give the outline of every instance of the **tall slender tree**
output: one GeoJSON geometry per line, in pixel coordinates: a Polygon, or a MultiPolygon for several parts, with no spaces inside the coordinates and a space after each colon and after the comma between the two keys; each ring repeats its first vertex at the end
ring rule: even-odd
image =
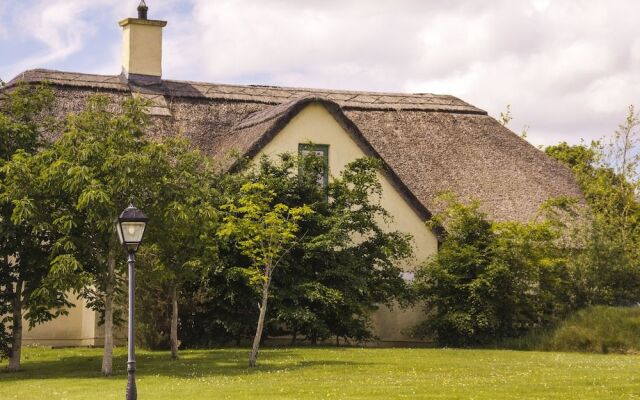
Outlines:
{"type": "Polygon", "coordinates": [[[167,139],[160,143],[151,144],[147,151],[155,167],[151,179],[163,183],[158,186],[158,192],[154,204],[148,209],[148,213],[153,219],[147,235],[147,244],[140,254],[140,263],[147,285],[152,285],[164,292],[170,304],[169,336],[172,359],[178,359],[178,325],[179,319],[178,302],[183,285],[198,278],[198,272],[203,266],[203,254],[213,251],[215,254],[215,232],[217,225],[218,211],[216,202],[219,197],[215,186],[219,175],[208,158],[199,152],[190,149],[188,141],[177,137],[167,139]]]}
{"type": "Polygon", "coordinates": [[[221,238],[233,238],[238,249],[251,260],[251,267],[244,270],[251,282],[260,288],[261,296],[258,321],[249,360],[249,367],[256,367],[259,348],[263,332],[273,274],[295,241],[300,221],[306,216],[313,212],[306,204],[299,207],[290,207],[282,203],[272,203],[276,194],[263,183],[257,182],[248,182],[242,186],[238,199],[232,199],[222,207],[227,213],[224,218],[224,223],[218,233],[221,238]]]}

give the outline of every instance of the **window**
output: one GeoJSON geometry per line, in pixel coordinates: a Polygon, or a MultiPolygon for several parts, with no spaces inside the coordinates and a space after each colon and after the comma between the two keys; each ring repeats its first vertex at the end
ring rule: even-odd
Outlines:
{"type": "Polygon", "coordinates": [[[318,173],[317,180],[319,186],[326,189],[328,185],[328,155],[329,145],[305,144],[299,144],[298,151],[301,156],[314,155],[323,158],[323,165],[321,169],[318,173]]]}

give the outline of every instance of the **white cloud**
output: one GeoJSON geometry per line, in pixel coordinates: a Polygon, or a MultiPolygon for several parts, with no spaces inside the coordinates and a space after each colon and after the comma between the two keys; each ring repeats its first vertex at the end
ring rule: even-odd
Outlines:
{"type": "Polygon", "coordinates": [[[534,9],[539,12],[543,12],[547,10],[551,3],[551,0],[532,0],[531,2],[534,9]]]}
{"type": "Polygon", "coordinates": [[[554,1],[548,0],[481,2],[448,2],[444,4],[416,1],[386,2],[382,1],[318,2],[271,1],[195,0],[192,19],[176,22],[165,46],[165,70],[170,76],[192,79],[358,89],[445,93],[454,94],[496,115],[510,103],[515,115],[514,126],[530,125],[532,141],[550,144],[560,135],[575,142],[581,136],[593,137],[607,133],[607,127],[614,128],[629,102],[637,101],[637,73],[640,60],[640,44],[634,33],[640,4],[621,1],[554,1]]]}
{"type": "MultiPolygon", "coordinates": [[[[148,1],[150,18],[166,19],[164,55],[164,76],[177,79],[390,91],[429,92],[453,94],[497,116],[510,103],[514,114],[513,126],[516,131],[524,124],[530,125],[530,139],[537,143],[552,143],[561,138],[576,142],[580,136],[591,138],[611,132],[623,118],[628,104],[639,103],[640,39],[636,31],[640,2],[619,0],[518,0],[429,2],[420,0],[333,0],[315,1],[279,0],[166,0],[148,1]]],[[[115,22],[121,18],[134,15],[138,0],[40,0],[11,13],[12,19],[22,18],[26,27],[21,34],[36,38],[46,49],[12,65],[15,71],[67,60],[72,54],[99,53],[101,64],[91,71],[106,73],[119,73],[120,37],[115,27],[107,32],[112,36],[100,50],[93,49],[89,40],[92,35],[108,35],[106,31],[98,32],[93,22],[96,13],[105,14],[115,22]]]]}
{"type": "Polygon", "coordinates": [[[13,16],[13,25],[25,28],[16,32],[17,39],[28,40],[34,40],[40,43],[45,49],[16,62],[9,67],[9,71],[17,73],[25,69],[49,64],[56,61],[62,60],[83,49],[88,38],[96,33],[93,25],[80,16],[87,10],[105,5],[108,0],[94,0],[90,2],[82,0],[41,0],[34,3],[24,3],[12,10],[13,16]]]}

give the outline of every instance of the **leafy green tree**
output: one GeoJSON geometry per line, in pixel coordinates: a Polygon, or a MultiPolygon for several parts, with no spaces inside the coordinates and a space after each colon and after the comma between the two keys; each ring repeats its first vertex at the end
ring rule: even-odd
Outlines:
{"type": "Polygon", "coordinates": [[[492,222],[480,211],[478,202],[464,204],[448,195],[446,211],[436,216],[429,222],[433,225],[446,227],[447,235],[438,253],[421,267],[416,275],[416,291],[425,302],[426,320],[416,328],[416,333],[423,336],[433,335],[441,343],[451,345],[473,345],[521,335],[532,327],[544,326],[555,321],[572,309],[571,272],[567,267],[561,242],[562,224],[551,219],[528,223],[508,222],[504,223],[492,222]]]}
{"type": "MultiPolygon", "coordinates": [[[[256,326],[254,322],[259,318],[259,309],[255,305],[261,298],[261,285],[255,285],[246,272],[251,266],[251,260],[232,242],[219,236],[217,253],[206,254],[200,281],[189,283],[184,301],[188,310],[183,321],[183,336],[187,344],[193,346],[206,346],[223,344],[232,340],[239,345],[243,338],[254,336],[256,326]]],[[[278,194],[273,204],[281,202],[291,207],[303,206],[305,202],[300,200],[298,182],[292,169],[281,169],[268,158],[262,158],[256,165],[245,160],[239,160],[242,166],[237,169],[238,173],[224,174],[218,184],[222,199],[237,200],[242,187],[245,183],[261,183],[278,194]]],[[[279,295],[278,290],[271,290],[269,298],[270,310],[279,295]]],[[[264,337],[270,331],[269,320],[266,320],[264,337]]],[[[290,258],[285,257],[278,268],[283,268],[290,258]]],[[[313,191],[320,193],[314,182],[313,191]]],[[[282,274],[275,274],[275,280],[282,274]]]]}
{"type": "Polygon", "coordinates": [[[13,219],[55,234],[50,238],[51,254],[51,273],[54,277],[71,275],[77,277],[75,290],[89,300],[89,304],[103,315],[105,334],[102,369],[103,375],[110,375],[112,370],[113,327],[119,316],[116,305],[121,294],[124,276],[122,250],[115,236],[114,219],[131,200],[140,205],[152,204],[160,183],[150,179],[155,166],[145,149],[149,144],[143,132],[148,122],[144,104],[132,98],[122,104],[119,112],[113,112],[108,97],[97,95],[88,101],[85,111],[68,117],[61,137],[46,149],[34,155],[15,157],[7,171],[9,192],[14,205],[13,219]]]}
{"type": "Polygon", "coordinates": [[[593,304],[624,305],[635,304],[640,296],[640,207],[637,197],[640,181],[637,176],[640,165],[638,146],[640,139],[640,120],[633,107],[629,107],[627,117],[607,143],[603,141],[594,141],[590,145],[582,144],[572,146],[564,143],[546,148],[544,152],[565,164],[573,171],[585,197],[588,207],[588,211],[575,232],[575,241],[581,243],[580,247],[573,251],[571,259],[576,269],[581,270],[582,306],[593,304]]]}
{"type": "MultiPolygon", "coordinates": [[[[255,323],[259,314],[256,304],[259,298],[258,288],[250,283],[246,270],[250,265],[250,261],[230,240],[222,239],[215,234],[210,236],[209,232],[217,232],[221,222],[220,207],[230,199],[237,198],[242,186],[249,181],[246,174],[218,171],[209,183],[215,187],[215,195],[208,199],[218,212],[213,218],[208,218],[207,225],[200,228],[206,230],[208,236],[199,238],[203,242],[202,250],[198,255],[198,278],[186,280],[183,285],[180,300],[182,309],[180,323],[181,342],[186,346],[204,347],[225,344],[232,340],[239,345],[243,338],[252,336],[255,332],[255,323]]],[[[246,160],[238,160],[240,164],[245,165],[246,160]]]]}
{"type": "Polygon", "coordinates": [[[373,158],[362,158],[349,163],[345,169],[331,179],[324,195],[317,185],[318,164],[323,159],[310,155],[299,159],[272,165],[285,171],[294,169],[302,170],[302,176],[264,170],[266,175],[283,177],[284,186],[298,187],[297,192],[302,195],[300,200],[311,205],[315,213],[302,223],[306,238],[293,248],[290,254],[291,261],[283,265],[283,271],[273,284],[278,288],[275,302],[276,322],[287,327],[294,340],[299,333],[314,342],[332,336],[359,341],[371,338],[370,315],[382,304],[393,306],[398,299],[405,303],[409,292],[401,276],[401,264],[412,255],[411,236],[397,231],[387,231],[381,226],[392,218],[380,204],[382,189],[377,173],[381,164],[373,158]]]}
{"type": "Polygon", "coordinates": [[[212,254],[204,254],[200,279],[186,282],[182,292],[181,339],[186,346],[197,347],[206,347],[223,345],[232,341],[239,346],[244,338],[250,337],[254,334],[259,313],[256,303],[259,299],[258,288],[251,284],[245,270],[249,265],[249,260],[235,249],[232,242],[223,241],[219,243],[220,249],[219,256],[212,254]]]}
{"type": "Polygon", "coordinates": [[[143,276],[142,287],[161,288],[164,302],[168,299],[171,306],[169,326],[172,357],[177,358],[178,342],[178,297],[183,283],[196,277],[202,253],[215,254],[215,242],[208,239],[215,235],[216,217],[214,185],[217,179],[211,162],[204,155],[191,149],[187,141],[178,137],[152,142],[143,134],[149,122],[144,101],[128,100],[116,112],[106,96],[96,96],[91,98],[84,112],[69,117],[61,137],[43,152],[15,163],[13,171],[12,196],[18,204],[32,205],[20,209],[17,218],[32,225],[44,226],[57,237],[52,243],[53,268],[78,277],[74,289],[89,301],[90,306],[101,313],[105,328],[105,345],[102,370],[105,375],[111,375],[114,325],[121,321],[119,304],[123,301],[124,259],[114,233],[113,220],[130,200],[142,206],[152,219],[147,236],[147,245],[141,248],[140,268],[143,276]]]}
{"type": "Polygon", "coordinates": [[[21,160],[34,154],[44,145],[39,134],[52,124],[45,115],[53,99],[53,92],[44,85],[36,86],[19,85],[10,91],[0,93],[0,135],[0,358],[10,355],[9,370],[16,370],[20,369],[22,335],[23,329],[22,320],[26,319],[31,327],[54,318],[65,312],[61,307],[68,305],[64,292],[64,279],[60,276],[54,277],[50,270],[48,259],[49,243],[51,236],[47,230],[25,224],[17,217],[33,205],[28,202],[12,201],[7,175],[16,174],[28,174],[29,171],[14,169],[14,160],[21,160]],[[8,328],[11,323],[11,332],[8,328]]]}
{"type": "MultiPolygon", "coordinates": [[[[347,165],[344,171],[330,180],[327,188],[318,185],[318,175],[325,168],[323,158],[315,156],[295,157],[286,153],[276,157],[263,157],[237,174],[228,176],[228,187],[222,190],[226,197],[235,198],[243,182],[262,183],[276,194],[272,203],[281,203],[291,207],[309,206],[314,211],[301,220],[296,239],[273,276],[263,337],[273,334],[292,336],[292,342],[301,337],[314,342],[334,336],[347,339],[363,340],[371,337],[371,313],[382,304],[395,305],[399,299],[404,304],[411,293],[401,276],[401,265],[411,254],[411,235],[382,229],[383,222],[390,217],[380,205],[381,188],[377,172],[380,165],[375,159],[364,158],[347,165]]],[[[242,337],[251,335],[251,326],[247,323],[258,318],[255,305],[261,295],[254,292],[243,269],[251,266],[250,260],[223,239],[218,245],[220,249],[219,259],[211,261],[203,273],[203,280],[189,287],[188,321],[183,325],[187,342],[192,345],[208,345],[232,339],[239,343],[242,337]]]]}
{"type": "Polygon", "coordinates": [[[248,182],[241,187],[239,198],[228,201],[222,208],[226,213],[223,224],[217,235],[223,238],[232,238],[238,248],[251,262],[251,267],[244,270],[251,283],[261,286],[261,300],[259,304],[260,313],[249,361],[249,367],[255,367],[266,314],[272,277],[275,270],[296,240],[296,233],[299,229],[299,222],[306,216],[312,213],[312,209],[305,205],[298,207],[290,207],[282,203],[273,203],[275,193],[262,183],[254,182],[248,182]]]}
{"type": "Polygon", "coordinates": [[[150,309],[141,312],[142,319],[150,318],[150,330],[148,334],[157,335],[156,325],[152,322],[156,317],[157,308],[162,309],[161,304],[170,304],[170,316],[167,322],[172,359],[178,359],[178,303],[181,290],[185,284],[198,278],[203,267],[203,254],[217,254],[215,235],[217,227],[218,204],[216,202],[219,196],[214,186],[220,180],[209,159],[197,151],[191,150],[188,142],[180,138],[167,138],[163,142],[150,144],[146,150],[155,168],[149,178],[160,183],[155,201],[146,211],[153,217],[147,233],[146,244],[140,253],[141,281],[147,289],[139,291],[140,297],[148,296],[151,301],[160,304],[152,304],[141,299],[150,309]],[[157,295],[151,295],[154,291],[157,295]]]}

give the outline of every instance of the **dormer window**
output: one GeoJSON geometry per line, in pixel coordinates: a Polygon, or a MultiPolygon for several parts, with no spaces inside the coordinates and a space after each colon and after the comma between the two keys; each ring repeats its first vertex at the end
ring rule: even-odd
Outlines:
{"type": "Polygon", "coordinates": [[[329,145],[319,144],[312,144],[308,143],[306,144],[299,144],[298,149],[299,155],[302,156],[314,155],[322,158],[323,162],[322,169],[318,172],[317,181],[320,187],[327,189],[328,184],[328,171],[329,167],[328,162],[328,157],[329,145]]]}

